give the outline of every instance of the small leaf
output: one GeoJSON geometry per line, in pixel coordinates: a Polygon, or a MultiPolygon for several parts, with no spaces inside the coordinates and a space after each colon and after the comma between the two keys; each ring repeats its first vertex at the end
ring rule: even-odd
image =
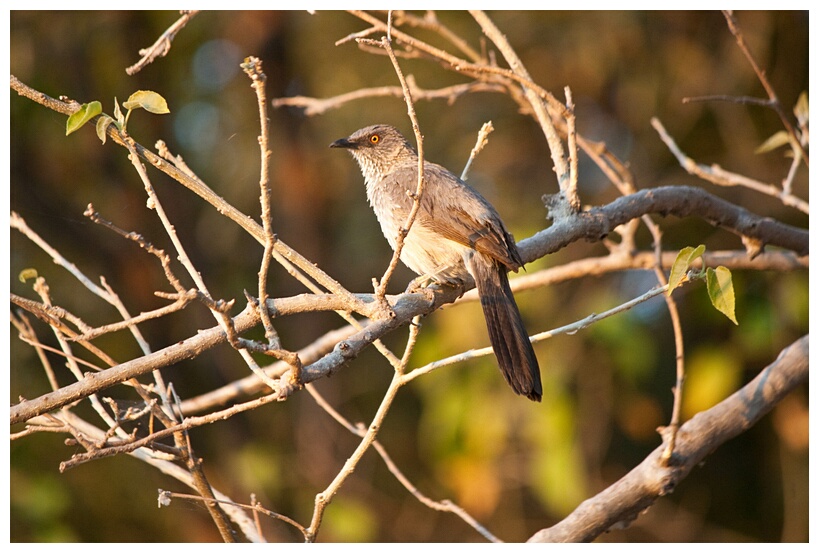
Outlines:
{"type": "Polygon", "coordinates": [[[125,119],[123,115],[118,101],[115,96],[114,116],[120,128],[124,127],[125,119]]]}
{"type": "Polygon", "coordinates": [[[767,139],[763,144],[756,148],[755,154],[759,154],[769,152],[775,149],[788,144],[790,139],[789,134],[785,131],[778,131],[767,139]]]}
{"type": "Polygon", "coordinates": [[[809,120],[809,105],[807,93],[804,90],[800,95],[794,108],[794,113],[801,126],[803,126],[807,124],[809,120]]]}
{"type": "Polygon", "coordinates": [[[728,317],[734,324],[738,324],[735,315],[735,298],[731,273],[729,269],[723,266],[720,266],[715,269],[709,267],[706,271],[706,281],[709,297],[713,306],[719,311],[728,317]]]}
{"type": "Polygon", "coordinates": [[[38,277],[38,273],[36,269],[32,268],[27,268],[22,270],[19,274],[19,278],[20,282],[24,283],[30,279],[35,279],[38,277]]]}
{"type": "Polygon", "coordinates": [[[138,108],[142,108],[152,113],[159,114],[164,114],[170,112],[168,108],[166,100],[157,92],[140,90],[131,95],[127,101],[123,103],[123,107],[129,110],[138,108]]]}
{"type": "Polygon", "coordinates": [[[79,110],[70,115],[66,124],[66,136],[80,128],[91,119],[102,112],[101,103],[98,101],[94,101],[82,105],[79,110]]]}
{"type": "Polygon", "coordinates": [[[114,123],[114,119],[110,116],[104,113],[97,121],[96,126],[96,132],[98,137],[104,145],[105,144],[107,137],[106,133],[108,126],[114,123]]]}
{"type": "Polygon", "coordinates": [[[687,272],[688,268],[693,261],[702,256],[705,251],[705,245],[700,245],[695,248],[691,247],[683,248],[678,254],[672,266],[669,277],[668,292],[669,295],[681,283],[687,272]]]}

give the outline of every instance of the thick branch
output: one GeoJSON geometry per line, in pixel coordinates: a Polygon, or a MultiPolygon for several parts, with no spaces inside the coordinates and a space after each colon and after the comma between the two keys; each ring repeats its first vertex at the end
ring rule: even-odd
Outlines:
{"type": "MultiPolygon", "coordinates": [[[[195,357],[204,351],[227,341],[226,335],[220,326],[199,332],[194,336],[155,352],[96,373],[86,373],[82,380],[31,400],[24,400],[10,408],[10,424],[16,424],[66,405],[129,379],[178,362],[195,357]]],[[[332,352],[303,369],[302,380],[305,384],[333,373],[344,364],[355,357],[367,346],[391,331],[407,323],[418,314],[428,314],[444,304],[454,302],[460,291],[455,288],[442,288],[435,291],[432,303],[421,293],[405,294],[398,296],[393,307],[395,317],[373,322],[349,338],[338,343],[332,352]]],[[[233,320],[236,331],[241,333],[259,324],[258,312],[251,308],[247,308],[233,320]]]]}
{"type": "Polygon", "coordinates": [[[763,417],[783,398],[794,389],[807,381],[809,372],[809,335],[805,335],[782,351],[776,360],[765,368],[754,380],[713,408],[697,414],[680,428],[673,456],[667,466],[661,459],[665,446],[658,447],[639,465],[617,482],[596,496],[585,501],[569,516],[551,528],[540,530],[529,539],[533,542],[589,542],[618,523],[632,521],[659,498],[672,492],[680,481],[719,446],[747,430],[763,417]]]}
{"type": "Polygon", "coordinates": [[[698,188],[685,186],[666,186],[657,188],[647,189],[617,199],[605,206],[595,208],[564,219],[518,244],[523,260],[527,263],[554,252],[579,239],[594,241],[604,238],[616,227],[634,219],[650,213],[656,213],[665,216],[670,214],[679,217],[698,217],[715,226],[722,227],[740,236],[748,237],[764,245],[771,245],[791,250],[801,256],[808,255],[809,234],[807,230],[797,228],[766,217],[762,217],[698,188]]]}

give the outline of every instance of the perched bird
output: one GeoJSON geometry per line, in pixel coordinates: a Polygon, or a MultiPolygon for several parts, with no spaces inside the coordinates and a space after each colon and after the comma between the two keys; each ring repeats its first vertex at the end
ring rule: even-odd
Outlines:
{"type": "MultiPolygon", "coordinates": [[[[509,284],[507,272],[521,268],[523,263],[514,241],[497,212],[480,194],[448,170],[437,164],[424,161],[425,186],[417,215],[404,242],[400,257],[402,262],[415,272],[439,283],[458,285],[472,278],[478,290],[490,340],[500,368],[507,382],[516,393],[535,401],[541,401],[542,387],[538,363],[509,284]]],[[[330,147],[347,149],[358,163],[364,176],[368,200],[390,245],[395,249],[398,234],[412,208],[418,181],[418,154],[396,127],[380,124],[363,128],[346,137],[333,142],[330,147]]]]}

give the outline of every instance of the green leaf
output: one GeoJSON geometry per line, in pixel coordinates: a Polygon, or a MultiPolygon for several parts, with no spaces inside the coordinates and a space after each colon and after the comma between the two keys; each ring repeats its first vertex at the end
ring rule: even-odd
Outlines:
{"type": "Polygon", "coordinates": [[[97,121],[96,126],[96,132],[98,137],[104,145],[105,144],[107,137],[106,133],[108,126],[114,123],[114,119],[110,116],[104,113],[97,121]]]}
{"type": "Polygon", "coordinates": [[[79,110],[69,116],[66,125],[66,136],[77,130],[94,117],[102,112],[101,103],[98,101],[94,101],[82,105],[79,110]]]}
{"type": "Polygon", "coordinates": [[[691,263],[698,258],[702,256],[705,251],[705,245],[700,245],[695,248],[691,247],[683,248],[678,254],[672,266],[669,277],[668,292],[669,296],[673,290],[680,285],[684,278],[691,263]]]}
{"type": "Polygon", "coordinates": [[[127,101],[123,103],[123,107],[129,110],[138,108],[142,108],[152,113],[159,114],[164,114],[170,112],[168,108],[166,100],[157,92],[140,90],[132,94],[127,101]]]}
{"type": "Polygon", "coordinates": [[[24,283],[30,279],[35,279],[38,277],[38,273],[36,269],[32,268],[27,268],[22,270],[19,274],[18,278],[19,278],[20,282],[24,283]]]}
{"type": "Polygon", "coordinates": [[[706,271],[706,281],[709,297],[713,306],[719,311],[728,317],[734,324],[738,324],[735,315],[735,296],[733,286],[731,273],[729,269],[723,266],[720,266],[715,269],[709,267],[706,271]]]}
{"type": "Polygon", "coordinates": [[[766,140],[765,142],[755,149],[755,154],[759,154],[769,152],[785,145],[789,144],[790,138],[789,134],[783,130],[775,133],[766,140]]]}

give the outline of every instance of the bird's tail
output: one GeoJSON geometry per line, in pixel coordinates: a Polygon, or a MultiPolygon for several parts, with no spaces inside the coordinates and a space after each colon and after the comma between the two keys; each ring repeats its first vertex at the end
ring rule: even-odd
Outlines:
{"type": "Polygon", "coordinates": [[[476,253],[470,258],[469,267],[477,286],[491,344],[503,375],[513,391],[534,401],[542,401],[542,386],[539,365],[510,287],[506,270],[502,265],[482,254],[476,253]]]}

